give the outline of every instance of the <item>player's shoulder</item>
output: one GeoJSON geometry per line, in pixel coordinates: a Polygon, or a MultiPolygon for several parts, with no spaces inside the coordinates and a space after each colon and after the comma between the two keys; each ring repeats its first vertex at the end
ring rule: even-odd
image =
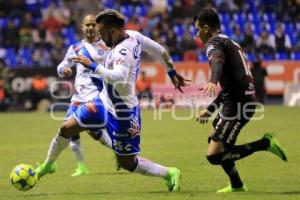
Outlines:
{"type": "Polygon", "coordinates": [[[108,51],[110,48],[106,46],[105,42],[101,39],[100,39],[95,42],[95,43],[98,49],[99,48],[105,50],[103,51],[108,51]]]}
{"type": "Polygon", "coordinates": [[[139,37],[143,36],[140,32],[132,30],[126,30],[125,32],[131,37],[139,37]]]}
{"type": "Polygon", "coordinates": [[[230,40],[230,39],[227,35],[223,34],[219,34],[215,36],[208,41],[206,45],[206,53],[208,56],[211,52],[219,50],[221,51],[226,44],[228,40],[229,42],[230,40]]]}
{"type": "Polygon", "coordinates": [[[209,42],[211,45],[223,45],[228,41],[231,39],[226,35],[224,34],[218,34],[218,35],[212,38],[209,42]]]}
{"type": "Polygon", "coordinates": [[[83,46],[83,40],[79,41],[78,41],[72,44],[71,44],[69,48],[71,48],[76,52],[80,50],[83,46]]]}

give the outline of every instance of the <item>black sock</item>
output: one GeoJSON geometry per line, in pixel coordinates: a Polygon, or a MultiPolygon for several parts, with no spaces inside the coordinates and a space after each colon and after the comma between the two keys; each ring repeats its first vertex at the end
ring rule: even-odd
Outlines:
{"type": "Polygon", "coordinates": [[[229,176],[232,188],[240,188],[244,185],[243,184],[241,180],[237,170],[235,166],[235,163],[232,161],[229,160],[222,162],[221,166],[228,176],[229,176]]]}
{"type": "Polygon", "coordinates": [[[251,143],[249,143],[242,145],[238,145],[234,146],[229,150],[232,155],[231,156],[231,160],[235,161],[243,158],[248,156],[257,151],[261,151],[266,150],[269,146],[269,140],[265,138],[262,139],[251,143]]]}

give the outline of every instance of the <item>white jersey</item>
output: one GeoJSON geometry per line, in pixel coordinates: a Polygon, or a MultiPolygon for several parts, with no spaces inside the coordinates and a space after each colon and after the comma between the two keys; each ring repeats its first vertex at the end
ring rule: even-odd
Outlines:
{"type": "Polygon", "coordinates": [[[80,55],[83,55],[90,58],[95,62],[104,64],[105,58],[107,54],[109,49],[102,40],[100,40],[94,43],[89,43],[83,40],[70,46],[62,62],[57,66],[57,72],[60,77],[63,77],[63,72],[62,74],[64,68],[70,68],[76,66],[76,74],[74,87],[75,91],[72,97],[71,101],[75,101],[83,103],[87,102],[91,100],[99,94],[103,87],[102,79],[95,75],[93,71],[85,67],[78,63],[70,62],[70,58],[80,55]]]}
{"type": "MultiPolygon", "coordinates": [[[[100,92],[100,97],[105,106],[111,113],[115,114],[118,109],[128,108],[130,109],[136,107],[138,104],[138,99],[136,95],[136,86],[135,88],[137,77],[139,72],[141,56],[142,51],[149,53],[157,57],[163,61],[163,55],[167,52],[161,45],[147,37],[136,31],[126,31],[128,38],[126,38],[114,47],[108,54],[106,58],[104,66],[98,65],[95,72],[104,80],[104,87],[101,93],[100,92]]],[[[162,62],[168,72],[174,69],[173,66],[168,66],[167,62],[162,62]]],[[[170,59],[169,62],[173,62],[170,59]]]]}

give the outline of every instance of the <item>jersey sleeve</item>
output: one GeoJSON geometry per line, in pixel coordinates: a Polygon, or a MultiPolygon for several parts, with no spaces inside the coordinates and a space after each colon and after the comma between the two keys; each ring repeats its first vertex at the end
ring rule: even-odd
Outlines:
{"type": "Polygon", "coordinates": [[[210,82],[217,84],[217,83],[220,79],[222,72],[223,65],[225,61],[224,49],[220,43],[221,42],[215,41],[213,40],[208,46],[206,52],[206,54],[209,60],[209,62],[211,69],[211,73],[210,82]]]}
{"type": "Polygon", "coordinates": [[[113,58],[113,69],[109,69],[105,68],[101,65],[98,65],[95,71],[99,76],[107,81],[107,82],[112,84],[118,82],[123,82],[127,81],[129,75],[130,67],[133,61],[133,53],[130,51],[124,46],[120,45],[115,49],[112,56],[113,58]]]}
{"type": "Polygon", "coordinates": [[[64,68],[70,68],[76,65],[76,64],[72,63],[74,62],[69,61],[69,59],[76,56],[76,54],[74,50],[73,49],[73,45],[71,45],[68,49],[68,50],[64,58],[61,63],[57,66],[57,73],[59,77],[64,77],[64,76],[63,72],[64,68]]]}
{"type": "Polygon", "coordinates": [[[141,50],[154,56],[158,59],[159,59],[165,68],[167,72],[169,72],[175,69],[172,58],[169,55],[167,51],[163,46],[151,39],[145,36],[140,33],[138,33],[139,40],[141,41],[141,50]]]}

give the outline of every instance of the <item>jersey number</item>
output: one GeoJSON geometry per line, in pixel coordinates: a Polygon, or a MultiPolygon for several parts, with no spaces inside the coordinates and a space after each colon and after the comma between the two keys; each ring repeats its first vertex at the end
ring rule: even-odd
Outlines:
{"type": "Polygon", "coordinates": [[[242,60],[246,75],[253,77],[252,76],[252,75],[248,65],[246,61],[246,57],[245,55],[241,50],[241,46],[236,42],[232,40],[231,40],[234,45],[238,47],[238,52],[242,60]]]}

